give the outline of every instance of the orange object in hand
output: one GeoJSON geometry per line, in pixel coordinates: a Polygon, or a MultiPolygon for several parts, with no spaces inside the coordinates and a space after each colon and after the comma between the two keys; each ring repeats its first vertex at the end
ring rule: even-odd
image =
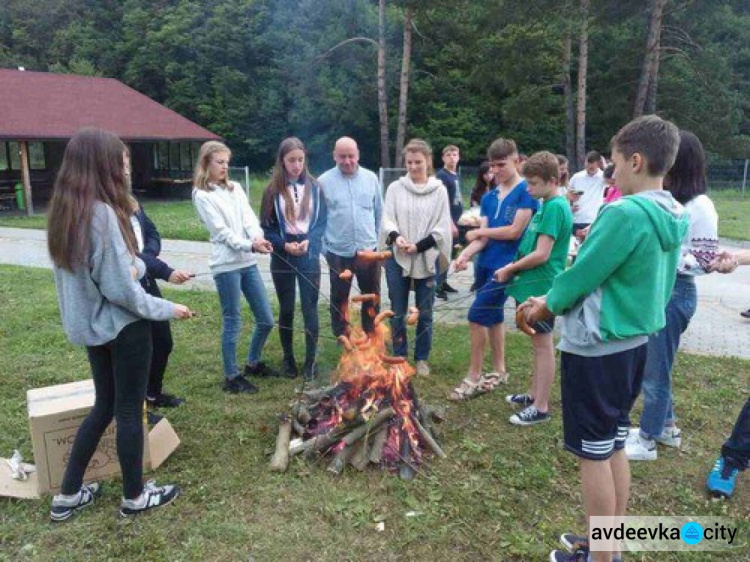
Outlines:
{"type": "Polygon", "coordinates": [[[379,261],[389,259],[393,255],[391,251],[377,251],[361,250],[356,253],[357,258],[361,259],[364,261],[379,261]]]}
{"type": "Polygon", "coordinates": [[[376,303],[379,301],[378,295],[373,293],[368,293],[366,294],[362,294],[351,297],[351,301],[357,303],[361,303],[367,301],[372,301],[376,303]]]}

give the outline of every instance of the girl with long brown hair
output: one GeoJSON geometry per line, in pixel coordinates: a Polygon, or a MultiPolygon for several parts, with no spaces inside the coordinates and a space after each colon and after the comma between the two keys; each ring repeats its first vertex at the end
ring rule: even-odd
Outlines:
{"type": "Polygon", "coordinates": [[[85,129],[76,134],[67,145],[50,204],[48,223],[48,247],[52,261],[63,327],[71,343],[86,346],[95,389],[95,405],[79,428],[61,486],[61,493],[53,497],[51,515],[52,521],[62,521],[93,502],[101,489],[98,483],[83,484],[84,473],[101,437],[114,416],[117,422],[117,450],[123,477],[123,496],[120,513],[127,516],[169,503],[178,495],[180,489],[173,485],[157,486],[152,480],[144,486],[142,480],[144,437],[142,415],[151,358],[151,334],[149,321],[191,317],[188,307],[148,295],[137,281],[145,274],[145,265],[136,255],[136,242],[129,220],[132,207],[126,180],[125,146],[115,135],[98,129],[85,129]]]}
{"type": "Polygon", "coordinates": [[[283,373],[290,378],[296,377],[298,373],[293,348],[293,329],[296,286],[299,286],[306,341],[303,374],[307,381],[316,377],[316,359],[319,328],[318,315],[318,303],[320,283],[320,254],[327,221],[327,208],[319,183],[308,171],[305,146],[298,138],[290,137],[280,142],[271,180],[264,193],[261,215],[263,229],[267,239],[273,244],[274,254],[271,259],[272,277],[279,301],[279,333],[284,355],[283,373]]]}
{"type": "Polygon", "coordinates": [[[274,324],[272,311],[254,253],[266,254],[272,251],[271,244],[265,239],[259,222],[242,187],[229,179],[228,171],[231,152],[227,146],[217,141],[208,141],[202,145],[194,175],[193,201],[197,214],[209,233],[212,250],[209,267],[213,275],[222,309],[222,331],[221,342],[224,378],[223,391],[230,393],[255,393],[259,389],[245,377],[250,376],[266,377],[276,376],[277,372],[261,361],[263,348],[274,324]],[[237,372],[236,345],[242,326],[241,296],[247,300],[256,321],[243,373],[237,372]]]}

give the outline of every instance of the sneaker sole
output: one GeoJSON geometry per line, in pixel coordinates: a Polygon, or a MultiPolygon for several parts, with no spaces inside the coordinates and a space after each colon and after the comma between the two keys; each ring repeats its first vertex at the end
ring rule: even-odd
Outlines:
{"type": "Polygon", "coordinates": [[[92,501],[86,504],[72,508],[64,514],[56,514],[50,510],[50,517],[53,522],[60,522],[65,521],[71,518],[78,512],[90,506],[95,502],[92,501]]]}
{"type": "Polygon", "coordinates": [[[172,503],[181,493],[181,490],[178,486],[174,495],[164,503],[148,508],[131,512],[124,512],[122,507],[119,511],[120,516],[124,518],[133,517],[149,512],[159,508],[164,507],[172,503]]]}
{"type": "Polygon", "coordinates": [[[643,454],[642,453],[636,454],[629,454],[626,450],[626,455],[629,461],[653,461],[657,460],[658,456],[655,451],[653,455],[643,454]]]}
{"type": "Polygon", "coordinates": [[[546,422],[550,421],[551,416],[547,417],[543,419],[532,421],[524,421],[519,419],[512,415],[510,419],[509,417],[509,422],[514,425],[521,426],[528,426],[546,422]]]}
{"type": "MultiPolygon", "coordinates": [[[[571,543],[565,539],[565,534],[559,536],[559,543],[564,547],[571,553],[575,552],[574,551],[574,544],[571,543]]],[[[584,546],[582,543],[579,548],[583,548],[584,546]]],[[[588,544],[584,547],[588,549],[588,544]]]]}

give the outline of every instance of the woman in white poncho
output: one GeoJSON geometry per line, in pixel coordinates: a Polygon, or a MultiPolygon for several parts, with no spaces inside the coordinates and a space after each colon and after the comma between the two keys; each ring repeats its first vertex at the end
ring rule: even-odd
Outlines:
{"type": "Polygon", "coordinates": [[[391,322],[394,355],[407,357],[408,347],[405,319],[411,287],[415,292],[415,303],[419,311],[414,356],[418,376],[430,375],[428,360],[431,347],[436,267],[447,268],[451,251],[451,220],[447,191],[441,181],[432,176],[432,150],[426,142],[420,139],[412,139],[404,149],[404,158],[408,174],[391,184],[386,191],[381,232],[387,246],[392,246],[393,256],[386,262],[385,269],[391,306],[394,313],[391,322]]]}

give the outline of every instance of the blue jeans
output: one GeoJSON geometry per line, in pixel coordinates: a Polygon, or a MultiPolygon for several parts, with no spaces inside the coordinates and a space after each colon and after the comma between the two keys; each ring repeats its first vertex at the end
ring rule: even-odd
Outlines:
{"type": "Polygon", "coordinates": [[[697,294],[694,280],[692,276],[678,275],[673,290],[671,298],[665,310],[666,325],[663,329],[649,337],[647,358],[642,387],[644,405],[640,420],[640,432],[645,439],[661,435],[666,425],[674,425],[675,419],[672,397],[672,368],[682,333],[686,330],[697,306],[697,294]]]}
{"type": "Polygon", "coordinates": [[[410,288],[413,282],[415,292],[416,304],[419,311],[414,357],[415,361],[428,360],[431,348],[433,317],[433,307],[435,288],[435,277],[431,276],[423,279],[415,279],[403,276],[403,271],[394,258],[390,258],[385,265],[385,269],[391,308],[394,313],[391,322],[393,355],[406,357],[408,352],[408,343],[405,319],[407,314],[410,288]]]}
{"type": "Polygon", "coordinates": [[[245,296],[255,319],[255,325],[247,359],[247,363],[254,363],[260,360],[263,347],[274,326],[274,320],[269,300],[257,265],[213,275],[219,297],[222,310],[222,355],[224,376],[228,379],[233,379],[238,375],[236,355],[236,343],[242,328],[241,295],[245,296]]]}

